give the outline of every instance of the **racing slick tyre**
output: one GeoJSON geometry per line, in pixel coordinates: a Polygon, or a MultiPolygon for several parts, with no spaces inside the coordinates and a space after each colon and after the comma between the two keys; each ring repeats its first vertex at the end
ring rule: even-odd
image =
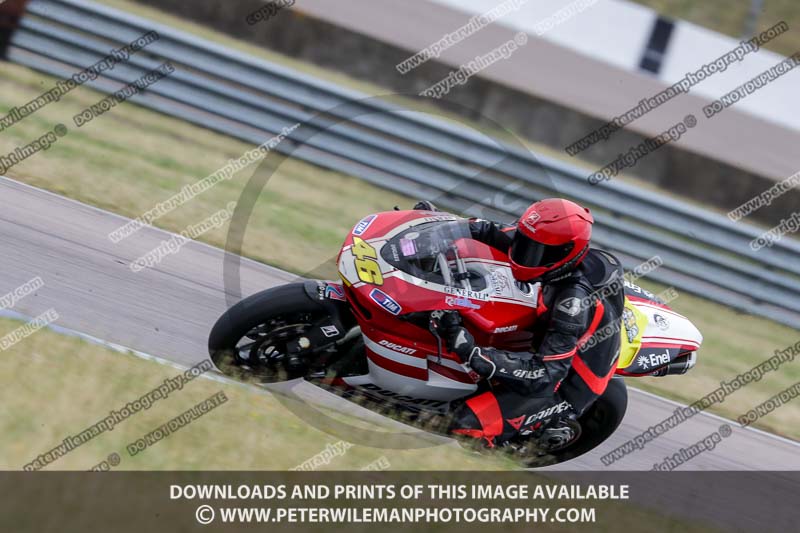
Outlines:
{"type": "Polygon", "coordinates": [[[611,379],[605,391],[586,411],[578,420],[579,431],[575,439],[558,450],[550,450],[547,455],[531,458],[526,463],[526,467],[540,467],[565,462],[581,455],[595,448],[601,444],[614,433],[622,421],[627,410],[627,389],[623,379],[615,377],[611,379]]]}
{"type": "Polygon", "coordinates": [[[341,322],[341,317],[349,314],[343,302],[323,301],[317,294],[317,281],[309,281],[289,284],[262,291],[244,299],[232,307],[222,315],[211,330],[208,343],[209,354],[213,362],[222,373],[240,381],[263,384],[290,380],[306,375],[311,358],[337,341],[347,329],[341,322]],[[337,335],[320,337],[319,332],[322,327],[335,328],[337,335]]]}

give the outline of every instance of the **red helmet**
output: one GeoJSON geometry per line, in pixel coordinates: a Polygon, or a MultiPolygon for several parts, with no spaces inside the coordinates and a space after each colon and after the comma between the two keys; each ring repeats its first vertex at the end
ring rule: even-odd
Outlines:
{"type": "Polygon", "coordinates": [[[562,199],[546,199],[532,204],[520,219],[509,253],[513,274],[518,281],[551,281],[567,274],[576,268],[587,254],[591,237],[593,218],[589,210],[573,202],[562,199]]]}

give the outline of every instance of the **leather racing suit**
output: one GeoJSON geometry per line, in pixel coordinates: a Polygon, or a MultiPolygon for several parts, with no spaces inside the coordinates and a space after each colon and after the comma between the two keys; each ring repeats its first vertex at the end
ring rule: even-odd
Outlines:
{"type": "MultiPolygon", "coordinates": [[[[566,416],[580,416],[604,391],[616,368],[620,347],[620,324],[624,304],[623,273],[619,260],[610,253],[591,248],[584,260],[572,271],[555,280],[543,283],[539,304],[541,308],[534,333],[534,346],[539,346],[535,354],[529,352],[513,353],[490,348],[476,347],[464,328],[451,327],[451,348],[464,358],[477,373],[500,386],[477,392],[455,410],[450,432],[485,440],[489,446],[506,441],[518,434],[527,435],[534,433],[554,419],[566,416]]],[[[517,228],[472,218],[469,224],[472,238],[507,253],[517,228]]]]}

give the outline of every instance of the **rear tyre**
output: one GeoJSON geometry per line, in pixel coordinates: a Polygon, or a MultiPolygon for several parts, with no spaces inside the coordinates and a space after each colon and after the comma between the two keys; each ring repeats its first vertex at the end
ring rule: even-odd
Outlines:
{"type": "Polygon", "coordinates": [[[600,445],[615,432],[622,421],[627,409],[627,390],[623,378],[612,378],[605,391],[578,420],[580,431],[577,439],[559,450],[551,451],[546,455],[529,458],[525,463],[526,467],[541,467],[568,461],[586,453],[600,445]]]}

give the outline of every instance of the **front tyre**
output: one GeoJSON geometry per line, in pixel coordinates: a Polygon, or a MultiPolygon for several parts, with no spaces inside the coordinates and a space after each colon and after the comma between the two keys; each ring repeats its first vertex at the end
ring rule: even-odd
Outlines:
{"type": "Polygon", "coordinates": [[[211,359],[222,373],[240,381],[263,384],[284,381],[304,376],[308,369],[312,357],[329,348],[339,337],[322,337],[319,332],[323,326],[334,327],[343,335],[347,326],[341,323],[340,319],[343,303],[323,300],[317,296],[317,281],[288,284],[263,291],[242,300],[223,314],[213,327],[209,337],[208,347],[211,359]]]}

